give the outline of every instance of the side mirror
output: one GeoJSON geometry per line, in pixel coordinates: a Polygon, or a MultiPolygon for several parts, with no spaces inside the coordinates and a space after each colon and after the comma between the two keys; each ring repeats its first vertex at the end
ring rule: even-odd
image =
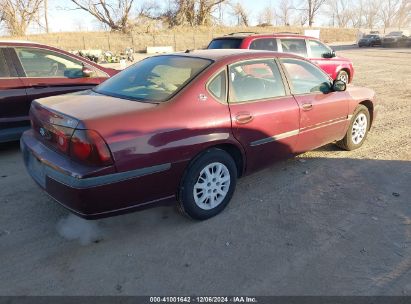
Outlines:
{"type": "Polygon", "coordinates": [[[344,91],[346,90],[346,86],[347,86],[345,82],[341,80],[335,80],[333,83],[332,87],[333,91],[339,92],[340,91],[344,91]]]}
{"type": "Polygon", "coordinates": [[[325,58],[331,58],[336,57],[335,51],[330,51],[332,52],[324,53],[323,52],[322,57],[325,58]]]}
{"type": "Polygon", "coordinates": [[[83,77],[91,77],[93,74],[95,72],[91,69],[85,66],[83,66],[82,71],[83,77]]]}

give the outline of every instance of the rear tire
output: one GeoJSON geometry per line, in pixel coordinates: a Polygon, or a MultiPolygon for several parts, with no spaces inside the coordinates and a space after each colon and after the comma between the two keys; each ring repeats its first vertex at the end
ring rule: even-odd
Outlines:
{"type": "Polygon", "coordinates": [[[237,178],[237,167],[232,157],[227,153],[220,149],[213,148],[205,152],[191,164],[184,175],[179,189],[178,202],[180,211],[185,215],[193,219],[204,220],[212,217],[223,211],[230,201],[235,189],[237,178]]]}
{"type": "Polygon", "coordinates": [[[336,143],[340,148],[350,151],[358,148],[362,146],[367,136],[370,125],[370,115],[367,107],[363,105],[359,105],[355,110],[346,134],[344,138],[336,143]]]}

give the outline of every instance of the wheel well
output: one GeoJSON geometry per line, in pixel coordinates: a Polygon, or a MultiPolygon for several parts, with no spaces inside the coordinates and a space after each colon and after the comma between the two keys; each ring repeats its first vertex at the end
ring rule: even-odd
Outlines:
{"type": "Polygon", "coordinates": [[[368,128],[371,128],[373,121],[373,113],[374,107],[372,102],[368,100],[366,100],[361,102],[358,104],[364,105],[368,110],[370,114],[370,127],[368,128]]]}
{"type": "Polygon", "coordinates": [[[233,144],[221,144],[209,148],[217,148],[223,150],[229,154],[234,160],[236,164],[238,175],[239,178],[243,175],[244,167],[244,161],[243,156],[239,148],[233,144]]]}

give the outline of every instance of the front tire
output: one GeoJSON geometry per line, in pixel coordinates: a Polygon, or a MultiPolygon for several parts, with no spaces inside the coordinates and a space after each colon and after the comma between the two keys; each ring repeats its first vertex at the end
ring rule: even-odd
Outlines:
{"type": "Polygon", "coordinates": [[[370,115],[367,107],[363,105],[359,105],[355,111],[351,120],[351,122],[344,138],[336,143],[340,148],[350,151],[358,148],[362,146],[367,136],[370,125],[370,115]]]}
{"type": "Polygon", "coordinates": [[[213,217],[223,211],[230,201],[235,189],[237,178],[237,167],[232,157],[223,150],[214,148],[206,151],[189,166],[183,178],[180,188],[178,198],[179,208],[183,213],[192,219],[203,220],[213,217]]]}
{"type": "Polygon", "coordinates": [[[349,75],[345,70],[341,70],[338,74],[337,76],[337,80],[339,80],[344,81],[347,85],[349,82],[349,75]]]}

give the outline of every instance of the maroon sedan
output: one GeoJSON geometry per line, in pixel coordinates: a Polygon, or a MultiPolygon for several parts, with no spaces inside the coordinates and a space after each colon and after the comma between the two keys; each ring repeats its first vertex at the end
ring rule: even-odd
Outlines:
{"type": "Polygon", "coordinates": [[[237,178],[265,167],[275,161],[336,141],[340,147],[349,150],[361,147],[376,115],[374,92],[369,89],[350,86],[339,80],[334,81],[318,67],[303,58],[289,54],[258,51],[234,50],[204,50],[180,54],[155,56],[144,60],[123,71],[90,91],[41,99],[33,102],[30,113],[33,129],[24,133],[21,139],[21,146],[28,172],[45,191],[64,206],[78,215],[90,219],[128,212],[150,206],[177,200],[182,211],[194,219],[206,219],[219,213],[227,206],[234,192],[237,178]]]}
{"type": "Polygon", "coordinates": [[[13,41],[0,41],[0,143],[19,139],[21,134],[30,127],[29,116],[30,103],[33,99],[89,89],[97,85],[119,71],[102,67],[86,59],[52,47],[31,42],[13,41]]]}

